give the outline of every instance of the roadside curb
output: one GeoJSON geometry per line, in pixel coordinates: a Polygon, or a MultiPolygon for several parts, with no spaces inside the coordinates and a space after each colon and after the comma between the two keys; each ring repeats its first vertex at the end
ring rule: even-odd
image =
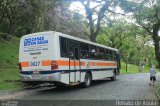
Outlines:
{"type": "Polygon", "coordinates": [[[156,90],[155,95],[156,95],[158,100],[160,101],[160,95],[158,94],[158,90],[160,90],[160,86],[158,86],[158,88],[156,90]]]}

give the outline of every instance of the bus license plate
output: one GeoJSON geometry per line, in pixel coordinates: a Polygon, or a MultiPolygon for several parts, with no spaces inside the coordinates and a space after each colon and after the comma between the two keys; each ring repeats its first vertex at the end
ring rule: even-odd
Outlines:
{"type": "Polygon", "coordinates": [[[34,76],[35,75],[39,74],[39,71],[33,71],[34,76]]]}

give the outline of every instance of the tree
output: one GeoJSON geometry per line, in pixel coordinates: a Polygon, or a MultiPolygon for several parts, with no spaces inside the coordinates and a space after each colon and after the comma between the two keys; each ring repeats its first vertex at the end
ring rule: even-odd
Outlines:
{"type": "Polygon", "coordinates": [[[134,42],[135,46],[136,50],[137,48],[138,54],[138,60],[139,72],[143,71],[142,66],[144,66],[144,62],[143,57],[144,57],[143,52],[146,42],[148,42],[148,41],[147,37],[144,37],[141,35],[136,34],[135,39],[133,39],[135,43],[134,42]]]}
{"type": "Polygon", "coordinates": [[[84,7],[86,12],[86,16],[88,20],[89,26],[89,31],[88,36],[89,36],[91,41],[96,42],[96,38],[100,31],[101,27],[101,22],[104,17],[105,17],[107,11],[108,12],[113,12],[112,8],[111,10],[110,7],[114,7],[116,5],[117,1],[118,0],[93,0],[95,1],[89,0],[80,0],[80,1],[84,7]],[[92,7],[93,6],[95,7],[92,7]]]}
{"type": "Polygon", "coordinates": [[[132,52],[134,47],[132,43],[131,44],[129,36],[126,40],[125,38],[125,41],[122,46],[121,49],[121,55],[123,59],[123,60],[126,64],[125,68],[127,73],[128,70],[128,67],[129,59],[132,55],[132,52]]]}
{"type": "Polygon", "coordinates": [[[160,1],[158,0],[142,0],[138,2],[124,0],[120,0],[123,2],[121,2],[121,6],[125,12],[132,12],[134,17],[136,21],[136,23],[137,23],[149,33],[152,37],[154,44],[155,48],[155,52],[156,58],[158,62],[158,67],[160,67],[160,48],[159,44],[160,40],[160,37],[158,33],[160,29],[160,1]]]}
{"type": "Polygon", "coordinates": [[[11,17],[16,15],[14,13],[13,15],[10,13],[13,13],[13,8],[15,7],[17,0],[0,0],[0,12],[1,10],[0,15],[0,31],[5,32],[7,32],[8,29],[11,29],[12,31],[12,26],[14,22],[13,19],[15,17],[11,17]]]}
{"type": "Polygon", "coordinates": [[[103,44],[107,45],[114,48],[120,49],[120,48],[122,45],[124,40],[127,36],[129,34],[130,30],[128,30],[129,24],[128,25],[126,21],[123,21],[125,22],[118,20],[111,20],[107,23],[109,24],[105,27],[104,25],[102,28],[101,33],[100,31],[100,36],[102,36],[104,37],[100,37],[98,40],[98,42],[103,42],[103,44]]]}
{"type": "Polygon", "coordinates": [[[75,36],[83,38],[86,38],[83,36],[81,36],[83,32],[83,27],[81,17],[82,16],[77,13],[75,13],[69,10],[69,8],[70,2],[66,2],[63,0],[16,0],[0,0],[0,32],[5,33],[12,35],[14,35],[20,37],[26,34],[44,31],[49,30],[57,31],[75,36]]]}
{"type": "Polygon", "coordinates": [[[46,3],[48,3],[46,0],[45,2],[42,0],[7,0],[1,0],[0,3],[0,9],[2,9],[2,15],[0,12],[0,19],[4,21],[1,21],[0,24],[0,32],[8,33],[9,34],[18,36],[38,31],[42,31],[43,27],[44,19],[44,15],[46,12],[48,7],[46,3]]]}
{"type": "MultiPolygon", "coordinates": [[[[111,47],[119,49],[122,59],[126,64],[126,71],[128,71],[128,63],[131,63],[131,58],[136,54],[135,52],[135,48],[134,43],[132,38],[133,38],[132,32],[134,31],[135,27],[133,25],[129,24],[128,23],[124,21],[125,22],[118,20],[111,20],[108,22],[108,26],[105,27],[105,26],[102,27],[102,31],[101,32],[97,38],[97,41],[100,43],[104,44],[108,46],[112,46],[111,47]]],[[[134,61],[136,61],[135,59],[134,61]]]]}
{"type": "Polygon", "coordinates": [[[83,36],[83,27],[82,16],[80,14],[70,10],[69,8],[70,4],[71,3],[67,1],[67,2],[63,0],[59,0],[59,1],[57,0],[56,2],[54,1],[51,2],[55,5],[53,7],[51,4],[51,7],[47,13],[46,12],[45,21],[45,29],[48,30],[52,30],[60,32],[74,36],[82,38],[85,38],[85,36],[83,36]]]}
{"type": "Polygon", "coordinates": [[[10,5],[15,1],[13,0],[0,0],[0,12],[1,10],[0,15],[0,25],[1,23],[2,22],[4,18],[6,18],[7,15],[5,14],[10,10],[8,9],[12,6],[10,5]]]}

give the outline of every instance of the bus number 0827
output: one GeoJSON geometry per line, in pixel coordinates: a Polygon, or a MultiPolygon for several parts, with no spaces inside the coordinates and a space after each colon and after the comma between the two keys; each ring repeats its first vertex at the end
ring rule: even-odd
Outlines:
{"type": "Polygon", "coordinates": [[[40,62],[30,62],[30,66],[39,66],[40,64],[40,62]]]}

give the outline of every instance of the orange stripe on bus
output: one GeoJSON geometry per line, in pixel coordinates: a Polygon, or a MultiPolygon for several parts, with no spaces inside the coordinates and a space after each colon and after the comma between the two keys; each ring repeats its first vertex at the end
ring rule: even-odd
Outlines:
{"type": "MultiPolygon", "coordinates": [[[[78,66],[80,65],[79,61],[74,61],[76,62],[72,61],[68,62],[70,61],[58,60],[56,61],[59,67],[60,66],[69,66],[70,63],[70,66],[75,66],[73,65],[78,66]]],[[[52,60],[44,60],[46,61],[42,61],[42,66],[51,66],[51,64],[52,60]]],[[[85,66],[85,62],[81,62],[81,66],[85,66]]]]}
{"type": "Polygon", "coordinates": [[[113,63],[103,62],[90,62],[90,66],[117,66],[117,63],[113,63]]]}
{"type": "MultiPolygon", "coordinates": [[[[75,63],[72,59],[70,62],[65,60],[56,60],[56,61],[59,67],[60,66],[70,66],[68,65],[73,66],[80,66],[81,63],[81,66],[86,66],[86,62],[82,61],[83,62],[75,61],[75,63]]],[[[103,62],[90,62],[90,66],[117,66],[117,63],[113,63],[103,62]]],[[[42,61],[41,64],[43,66],[51,66],[51,64],[52,60],[44,60],[46,61],[42,61]]],[[[29,62],[21,62],[21,67],[29,67],[29,62]]]]}
{"type": "MultiPolygon", "coordinates": [[[[58,60],[57,63],[59,66],[70,66],[68,65],[73,66],[80,66],[80,62],[78,61],[74,61],[76,62],[72,61],[68,62],[70,61],[58,60]]],[[[81,62],[81,66],[85,66],[85,62],[81,62]]]]}
{"type": "Polygon", "coordinates": [[[51,64],[52,60],[44,60],[46,61],[42,61],[41,65],[44,66],[51,66],[51,64]]]}
{"type": "Polygon", "coordinates": [[[116,66],[118,64],[114,63],[108,63],[102,62],[98,62],[97,61],[96,66],[116,66]]]}
{"type": "Polygon", "coordinates": [[[90,66],[95,66],[95,63],[94,62],[90,62],[90,66]]]}
{"type": "Polygon", "coordinates": [[[69,61],[59,60],[57,60],[57,64],[60,66],[69,66],[69,61]]]}
{"type": "Polygon", "coordinates": [[[21,67],[29,67],[29,62],[21,62],[20,65],[21,63],[21,67]]]}
{"type": "Polygon", "coordinates": [[[86,66],[86,62],[81,62],[81,66],[86,66]]]}

